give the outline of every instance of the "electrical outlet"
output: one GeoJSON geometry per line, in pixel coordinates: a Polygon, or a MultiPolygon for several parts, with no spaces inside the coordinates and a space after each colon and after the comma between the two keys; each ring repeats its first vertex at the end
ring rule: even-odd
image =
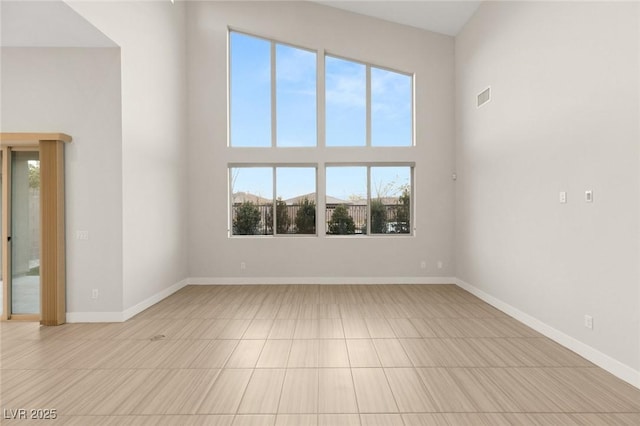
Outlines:
{"type": "Polygon", "coordinates": [[[97,289],[93,289],[92,292],[92,299],[98,299],[99,297],[99,290],[97,289]]]}
{"type": "Polygon", "coordinates": [[[241,262],[240,264],[240,268],[241,270],[245,270],[246,268],[246,264],[245,262],[241,262]]]}
{"type": "Polygon", "coordinates": [[[567,201],[567,193],[565,191],[561,191],[559,194],[559,202],[562,203],[566,203],[567,201]]]}
{"type": "Polygon", "coordinates": [[[584,318],[584,323],[585,327],[592,330],[593,328],[593,317],[589,315],[585,315],[584,318]]]}
{"type": "Polygon", "coordinates": [[[427,266],[427,262],[425,261],[421,261],[420,264],[420,268],[422,269],[426,269],[427,266]]]}
{"type": "Polygon", "coordinates": [[[593,191],[589,190],[585,191],[585,201],[588,203],[592,203],[593,201],[593,191]]]}

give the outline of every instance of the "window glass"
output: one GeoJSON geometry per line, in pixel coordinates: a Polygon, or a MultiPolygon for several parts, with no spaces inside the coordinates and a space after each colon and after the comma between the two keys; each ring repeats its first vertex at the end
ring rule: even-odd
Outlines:
{"type": "Polygon", "coordinates": [[[271,147],[271,58],[269,41],[235,32],[230,32],[230,145],[234,147],[271,147]]]}
{"type": "Polygon", "coordinates": [[[366,233],[367,207],[367,167],[326,167],[326,233],[332,235],[354,235],[366,233]]]}
{"type": "Polygon", "coordinates": [[[232,210],[232,235],[271,235],[273,231],[272,211],[273,207],[273,167],[239,167],[230,169],[232,210]]]}
{"type": "Polygon", "coordinates": [[[305,50],[276,43],[276,111],[277,147],[304,147],[317,146],[317,129],[316,122],[317,112],[316,89],[316,72],[317,62],[315,53],[305,50]]]}
{"type": "Polygon", "coordinates": [[[371,224],[370,228],[372,234],[407,234],[411,232],[410,216],[411,208],[411,167],[371,167],[371,193],[370,216],[371,224]]]}
{"type": "Polygon", "coordinates": [[[325,91],[326,113],[326,146],[366,146],[366,66],[358,63],[328,56],[325,59],[325,91]]]}
{"type": "Polygon", "coordinates": [[[371,72],[371,146],[412,146],[412,77],[407,75],[372,67],[371,72]]]}
{"type": "Polygon", "coordinates": [[[277,167],[276,172],[276,185],[277,189],[276,210],[276,234],[316,234],[316,169],[309,167],[277,167]]]}

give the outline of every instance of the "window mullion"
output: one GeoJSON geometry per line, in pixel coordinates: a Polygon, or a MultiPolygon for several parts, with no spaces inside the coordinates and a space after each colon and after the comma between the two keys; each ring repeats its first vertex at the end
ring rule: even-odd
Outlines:
{"type": "Polygon", "coordinates": [[[317,78],[316,83],[316,92],[317,108],[316,112],[317,138],[316,146],[323,148],[326,146],[326,126],[325,122],[326,118],[325,73],[325,52],[323,48],[317,51],[317,65],[316,74],[317,78]]]}
{"type": "Polygon", "coordinates": [[[371,69],[370,65],[366,65],[366,133],[366,146],[369,147],[372,145],[371,135],[372,131],[371,122],[371,114],[372,110],[371,105],[371,69]]]}
{"type": "Polygon", "coordinates": [[[271,67],[271,130],[271,146],[276,148],[277,144],[277,119],[276,115],[277,111],[276,88],[276,44],[272,40],[271,45],[271,51],[270,53],[271,59],[270,63],[271,67]]]}
{"type": "Polygon", "coordinates": [[[371,235],[371,166],[367,166],[367,206],[366,235],[369,236],[371,235]]]}
{"type": "Polygon", "coordinates": [[[272,234],[273,236],[277,235],[276,227],[277,213],[277,191],[276,193],[277,188],[276,175],[277,175],[276,171],[276,167],[272,167],[272,182],[273,188],[272,192],[273,196],[272,201],[272,234]]]}

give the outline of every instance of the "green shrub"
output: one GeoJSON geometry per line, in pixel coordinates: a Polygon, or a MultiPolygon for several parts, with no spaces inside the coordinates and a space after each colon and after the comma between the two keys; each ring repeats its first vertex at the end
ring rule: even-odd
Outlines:
{"type": "Polygon", "coordinates": [[[295,218],[296,232],[299,234],[316,234],[316,206],[314,201],[305,198],[300,205],[295,218]]]}
{"type": "Polygon", "coordinates": [[[387,233],[387,220],[386,216],[387,208],[380,199],[372,199],[371,202],[371,233],[376,234],[387,233]]]}
{"type": "Polygon", "coordinates": [[[340,235],[355,234],[355,224],[353,220],[349,214],[347,209],[345,205],[338,205],[334,210],[328,225],[329,230],[328,231],[329,234],[340,235]]]}
{"type": "Polygon", "coordinates": [[[233,235],[254,235],[259,234],[259,228],[261,217],[260,210],[253,202],[245,201],[236,208],[236,214],[233,223],[233,235]]]}

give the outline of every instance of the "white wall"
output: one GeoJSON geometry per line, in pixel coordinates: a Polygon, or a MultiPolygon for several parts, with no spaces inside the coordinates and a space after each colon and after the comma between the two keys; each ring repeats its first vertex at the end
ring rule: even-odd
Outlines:
{"type": "Polygon", "coordinates": [[[187,277],[187,185],[186,72],[185,5],[166,2],[84,2],[68,1],[70,6],[121,47],[122,73],[122,131],[123,283],[124,287],[123,306],[125,310],[142,306],[187,277]]]}
{"type": "Polygon", "coordinates": [[[640,195],[639,162],[640,118],[639,19],[638,3],[544,2],[484,2],[456,40],[457,181],[456,188],[456,275],[463,281],[560,332],[574,348],[594,348],[593,355],[628,379],[640,384],[639,267],[639,199],[640,195]],[[492,101],[476,110],[476,94],[491,85],[492,101]],[[583,327],[585,313],[594,316],[594,330],[583,327]],[[594,203],[584,202],[584,190],[594,190],[594,203]],[[567,191],[568,203],[559,204],[559,191],[567,191]]]}
{"type": "Polygon", "coordinates": [[[350,280],[366,277],[382,282],[409,281],[445,280],[453,274],[453,183],[450,178],[453,170],[454,113],[453,100],[453,38],[306,2],[193,2],[188,6],[189,108],[189,238],[189,269],[192,277],[207,277],[201,282],[262,282],[272,280],[280,282],[296,281],[297,276],[311,281],[340,282],[340,277],[350,280]],[[321,168],[328,161],[363,161],[362,151],[357,149],[290,149],[283,153],[279,149],[235,151],[226,147],[227,99],[227,26],[312,49],[325,49],[333,54],[416,73],[417,146],[398,153],[382,149],[375,150],[369,160],[408,160],[416,162],[415,177],[416,237],[327,238],[323,237],[228,238],[228,219],[227,166],[229,162],[317,162],[321,168]],[[421,260],[427,261],[427,269],[420,269],[421,260]],[[240,262],[246,262],[246,270],[240,270],[240,262]],[[445,266],[437,270],[439,259],[445,266]]]}
{"type": "Polygon", "coordinates": [[[64,132],[73,136],[73,142],[66,146],[66,193],[67,293],[67,312],[122,312],[122,177],[120,71],[120,50],[116,48],[21,48],[3,47],[1,55],[1,127],[3,132],[64,132]],[[75,239],[77,230],[89,230],[89,241],[75,239]],[[98,300],[91,300],[91,292],[94,287],[101,293],[98,300]]]}

